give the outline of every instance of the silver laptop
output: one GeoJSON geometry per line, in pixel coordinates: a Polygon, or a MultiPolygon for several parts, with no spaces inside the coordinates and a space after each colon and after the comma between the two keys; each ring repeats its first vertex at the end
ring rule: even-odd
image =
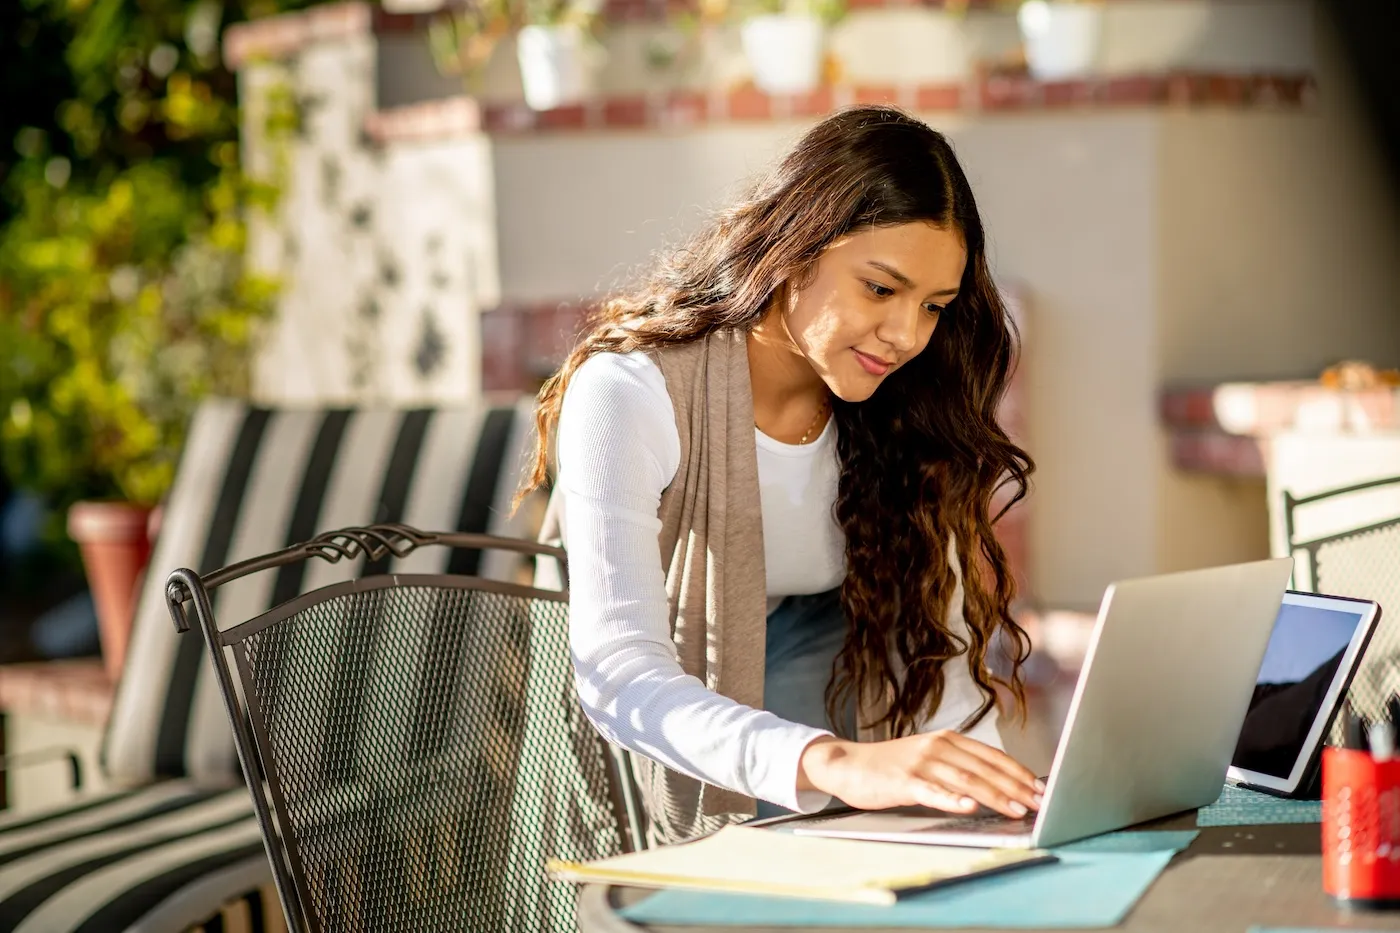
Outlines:
{"type": "Polygon", "coordinates": [[[952,817],[924,808],[845,812],[793,820],[782,828],[794,833],[946,845],[1025,848],[1048,847],[1213,803],[1221,792],[1263,657],[1294,564],[1290,557],[1119,582],[1108,587],[1050,772],[1041,810],[1019,821],[994,813],[952,817]]]}

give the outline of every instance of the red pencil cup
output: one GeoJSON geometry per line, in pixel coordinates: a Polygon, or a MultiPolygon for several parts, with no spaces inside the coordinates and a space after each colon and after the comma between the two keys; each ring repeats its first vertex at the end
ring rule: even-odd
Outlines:
{"type": "Polygon", "coordinates": [[[1325,747],[1322,760],[1322,810],[1323,886],[1326,893],[1340,902],[1359,907],[1400,907],[1400,758],[1377,762],[1367,751],[1325,747]]]}

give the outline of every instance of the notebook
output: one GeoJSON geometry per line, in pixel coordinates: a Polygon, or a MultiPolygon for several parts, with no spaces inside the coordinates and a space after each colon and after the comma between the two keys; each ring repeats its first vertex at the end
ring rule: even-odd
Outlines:
{"type": "Polygon", "coordinates": [[[943,884],[1055,860],[1053,855],[1039,850],[1009,850],[927,846],[799,836],[735,824],[697,841],[584,863],[550,860],[546,867],[553,877],[566,881],[765,895],[883,905],[894,904],[900,894],[924,890],[943,884]]]}

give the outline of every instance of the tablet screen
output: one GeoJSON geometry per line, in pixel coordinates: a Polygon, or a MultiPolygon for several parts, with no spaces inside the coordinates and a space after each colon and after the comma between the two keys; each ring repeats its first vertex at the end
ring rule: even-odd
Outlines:
{"type": "Polygon", "coordinates": [[[1231,765],[1237,768],[1285,779],[1290,775],[1353,637],[1370,610],[1368,604],[1356,603],[1357,612],[1348,611],[1350,604],[1337,602],[1334,609],[1285,601],[1281,608],[1270,638],[1231,765]]]}

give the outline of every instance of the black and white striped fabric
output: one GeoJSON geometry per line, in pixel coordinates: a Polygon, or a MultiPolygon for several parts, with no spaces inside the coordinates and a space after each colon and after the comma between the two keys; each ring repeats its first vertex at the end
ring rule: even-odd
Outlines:
{"type": "MultiPolygon", "coordinates": [[[[144,784],[161,777],[188,777],[202,785],[228,785],[241,780],[226,713],[201,638],[176,635],[162,597],[167,574],[182,565],[206,572],[308,539],[321,531],[376,522],[402,522],[427,530],[483,531],[514,537],[531,536],[528,514],[510,515],[510,503],[534,444],[532,399],[514,404],[457,409],[269,410],[226,401],[203,404],[192,426],[139,604],[125,666],[104,740],[104,767],[118,784],[144,784]]],[[[225,627],[253,617],[299,593],[372,572],[474,572],[476,555],[434,548],[373,567],[310,561],[240,580],[215,592],[215,616],[225,627]]],[[[509,556],[487,555],[481,572],[489,576],[508,573],[509,556]]]]}
{"type": "MultiPolygon", "coordinates": [[[[171,933],[195,929],[282,929],[281,909],[270,886],[270,871],[234,750],[231,730],[199,630],[177,635],[163,601],[168,572],[183,565],[204,572],[306,540],[325,530],[377,522],[403,522],[422,528],[533,537],[532,516],[524,509],[513,517],[509,505],[534,447],[534,400],[514,399],[464,408],[320,410],[266,409],[223,399],[203,404],[196,415],[165,511],[160,535],[139,601],[127,658],[104,739],[103,764],[112,783],[132,790],[36,816],[22,813],[0,822],[0,930],[171,933]]],[[[298,594],[353,577],[382,572],[471,573],[504,578],[516,568],[509,556],[430,549],[373,566],[308,561],[249,577],[216,591],[214,610],[222,628],[248,619],[298,594]]]]}
{"type": "Polygon", "coordinates": [[[219,791],[200,789],[187,780],[173,780],[40,813],[23,814],[0,819],[0,930],[28,933],[140,931],[231,930],[244,920],[249,931],[286,929],[247,792],[241,788],[219,791]]]}

